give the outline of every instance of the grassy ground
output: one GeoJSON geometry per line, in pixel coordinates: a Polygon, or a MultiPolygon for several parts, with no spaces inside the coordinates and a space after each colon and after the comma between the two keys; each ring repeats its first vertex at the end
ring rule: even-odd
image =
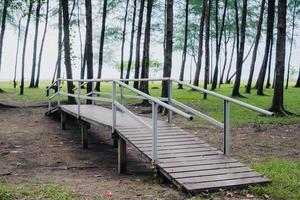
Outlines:
{"type": "MultiPolygon", "coordinates": [[[[275,155],[274,160],[262,161],[251,165],[257,171],[263,174],[272,180],[272,184],[267,186],[251,187],[241,192],[252,194],[261,198],[282,199],[300,199],[300,159],[289,160],[289,158],[277,160],[275,155]]],[[[291,124],[300,123],[300,89],[292,87],[285,91],[285,108],[295,114],[288,117],[265,117],[251,111],[232,105],[231,110],[232,124],[237,127],[253,124],[291,124]]],[[[5,183],[0,183],[0,199],[17,199],[21,198],[30,199],[69,199],[80,198],[80,195],[61,186],[57,185],[47,185],[43,184],[33,185],[25,184],[17,185],[5,183]]],[[[173,90],[174,99],[187,104],[221,121],[223,114],[223,102],[209,95],[208,100],[204,100],[201,94],[188,89],[180,90],[174,84],[174,92],[173,90]]],[[[7,92],[4,94],[0,94],[0,98],[2,97],[15,100],[47,100],[44,89],[48,82],[42,82],[40,89],[25,89],[25,96],[18,96],[18,89],[13,89],[12,83],[4,82],[6,83],[0,83],[0,87],[7,92]]],[[[240,100],[265,109],[270,107],[272,100],[272,89],[265,89],[265,96],[257,96],[254,90],[252,95],[245,94],[242,87],[242,94],[247,98],[240,98],[240,100]]],[[[215,92],[229,96],[232,89],[232,85],[226,85],[215,92]]],[[[160,85],[152,83],[150,92],[152,96],[160,96],[160,85]]],[[[218,193],[206,195],[205,194],[190,199],[197,199],[212,198],[221,194],[227,195],[229,194],[222,191],[218,193]]],[[[112,87],[108,84],[102,84],[102,90],[110,92],[112,87]]],[[[127,100],[128,103],[137,103],[137,100],[127,100]]],[[[203,121],[196,119],[197,123],[203,123],[203,121]]],[[[110,198],[108,197],[99,197],[99,199],[110,198]]]]}

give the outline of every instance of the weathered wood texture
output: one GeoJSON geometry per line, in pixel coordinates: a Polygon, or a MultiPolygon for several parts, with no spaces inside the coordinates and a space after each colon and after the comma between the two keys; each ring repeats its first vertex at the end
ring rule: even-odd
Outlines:
{"type": "MultiPolygon", "coordinates": [[[[172,124],[162,121],[158,121],[158,170],[177,186],[183,190],[194,194],[206,190],[218,190],[222,188],[243,187],[254,184],[265,184],[271,181],[263,177],[235,159],[224,155],[223,152],[211,146],[204,141],[181,129],[172,124]]],[[[116,131],[121,139],[119,139],[119,151],[122,150],[119,156],[123,162],[126,155],[126,151],[124,151],[125,141],[133,146],[151,161],[152,153],[152,132],[141,125],[125,113],[117,112],[117,122],[116,131]]],[[[96,125],[101,125],[112,126],[112,110],[103,107],[92,105],[81,105],[80,119],[96,125]]],[[[65,112],[76,117],[77,113],[77,105],[63,105],[60,109],[65,112]]],[[[141,117],[147,122],[151,123],[151,119],[141,117]]],[[[123,171],[124,166],[119,166],[119,170],[123,171]]],[[[119,164],[127,164],[120,161],[119,164]]]]}

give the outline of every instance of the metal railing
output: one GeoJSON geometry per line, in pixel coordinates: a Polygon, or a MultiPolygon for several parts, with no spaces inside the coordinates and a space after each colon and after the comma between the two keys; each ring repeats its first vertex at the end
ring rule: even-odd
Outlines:
{"type": "MultiPolygon", "coordinates": [[[[107,102],[111,103],[112,109],[112,131],[115,130],[117,122],[117,109],[128,114],[131,117],[148,129],[152,131],[152,159],[153,163],[157,163],[157,133],[158,105],[168,110],[168,122],[171,123],[173,114],[174,112],[189,120],[192,120],[194,116],[202,119],[218,127],[223,129],[224,139],[223,137],[224,145],[223,150],[225,155],[229,155],[230,151],[230,104],[234,104],[271,117],[273,113],[229,97],[186,83],[185,82],[170,78],[161,78],[159,79],[57,79],[54,83],[47,87],[48,100],[49,110],[50,108],[52,99],[57,96],[68,96],[76,98],[78,108],[77,113],[77,117],[80,118],[80,107],[81,105],[80,100],[91,100],[93,103],[98,102],[107,102]],[[196,91],[203,93],[208,94],[224,101],[223,110],[224,108],[223,123],[173,98],[173,84],[174,82],[190,88],[196,91]],[[154,97],[144,93],[123,82],[133,82],[136,81],[168,81],[168,97],[154,97]],[[125,107],[125,98],[139,99],[148,100],[152,105],[152,123],[151,125],[125,107]],[[91,92],[82,96],[80,92],[81,87],[91,82],[93,86],[96,82],[105,82],[112,83],[112,89],[111,93],[95,91],[93,87],[91,92]],[[77,91],[77,94],[73,94],[62,92],[60,86],[62,81],[67,81],[78,82],[77,87],[72,90],[73,92],[77,91]],[[50,90],[55,84],[57,87],[57,92],[50,96],[50,90]],[[136,94],[137,95],[128,95],[124,94],[124,89],[126,89],[136,94]],[[110,98],[97,97],[93,95],[108,95],[110,98]],[[120,93],[117,92],[117,86],[120,86],[120,93]],[[120,102],[116,99],[120,96],[120,102]],[[193,114],[193,115],[187,114],[186,112],[193,114]]],[[[60,105],[60,101],[58,98],[58,105],[60,105]]]]}

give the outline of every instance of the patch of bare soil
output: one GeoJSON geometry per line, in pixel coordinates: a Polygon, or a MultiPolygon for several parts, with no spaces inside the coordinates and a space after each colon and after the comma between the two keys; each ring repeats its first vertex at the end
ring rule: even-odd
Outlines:
{"type": "MultiPolygon", "coordinates": [[[[186,199],[187,197],[170,184],[165,182],[161,184],[157,178],[153,178],[150,164],[135,150],[129,147],[128,152],[128,171],[126,175],[119,176],[117,172],[117,150],[112,146],[111,135],[111,130],[103,127],[92,127],[89,131],[89,149],[85,150],[81,149],[79,128],[75,121],[68,123],[65,131],[61,131],[59,122],[44,116],[45,108],[0,108],[0,181],[6,181],[14,183],[40,183],[59,184],[71,189],[77,193],[82,194],[84,198],[91,199],[111,192],[114,199],[186,199]]],[[[256,160],[264,160],[269,158],[290,159],[299,159],[300,155],[300,124],[283,126],[266,126],[239,128],[232,131],[233,146],[232,151],[234,156],[248,162],[256,160]]],[[[217,147],[222,149],[222,132],[209,126],[188,128],[189,131],[217,147]]],[[[206,198],[221,199],[246,199],[241,193],[226,192],[221,195],[209,196],[206,198]]],[[[175,123],[184,125],[182,121],[175,118],[175,123]]]]}

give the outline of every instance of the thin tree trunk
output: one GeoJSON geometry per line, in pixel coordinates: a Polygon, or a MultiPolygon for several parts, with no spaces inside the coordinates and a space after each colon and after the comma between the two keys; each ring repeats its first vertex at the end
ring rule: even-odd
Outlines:
{"type": "Polygon", "coordinates": [[[236,71],[236,76],[233,88],[232,95],[233,96],[241,96],[239,91],[240,87],[242,70],[243,64],[244,53],[245,43],[246,24],[247,12],[247,5],[248,1],[247,0],[243,0],[243,6],[241,24],[241,29],[240,33],[241,37],[238,54],[237,58],[236,71]]]}
{"type": "Polygon", "coordinates": [[[297,0],[296,2],[295,0],[293,9],[292,22],[292,33],[290,45],[290,49],[288,63],[288,70],[287,74],[286,87],[284,88],[288,89],[289,84],[290,72],[290,67],[291,59],[293,48],[294,36],[295,26],[296,10],[297,4],[297,0]]]}
{"type": "Polygon", "coordinates": [[[269,55],[268,71],[268,75],[267,79],[266,88],[269,88],[271,85],[270,81],[271,77],[271,69],[272,65],[273,49],[273,35],[271,38],[270,50],[269,55]]]}
{"type": "MultiPolygon", "coordinates": [[[[189,11],[189,0],[186,0],[185,15],[185,29],[184,44],[182,57],[182,61],[180,73],[179,80],[182,81],[184,80],[184,76],[186,61],[187,50],[188,34],[188,27],[189,11]]],[[[180,84],[178,84],[178,89],[182,89],[184,87],[180,84]]]]}
{"type": "Polygon", "coordinates": [[[205,22],[206,12],[207,4],[207,0],[203,0],[202,3],[202,12],[200,21],[199,32],[199,36],[198,53],[198,59],[197,61],[195,74],[194,78],[193,85],[198,86],[199,86],[199,82],[201,67],[202,63],[203,47],[203,35],[205,22]]]}
{"type": "Polygon", "coordinates": [[[32,66],[31,79],[30,83],[29,88],[34,88],[35,75],[36,67],[37,48],[38,37],[39,29],[40,13],[41,4],[41,0],[39,0],[37,1],[36,14],[35,31],[34,41],[33,50],[32,66]]]}
{"type": "Polygon", "coordinates": [[[276,56],[275,75],[276,73],[274,92],[272,104],[270,111],[274,112],[278,114],[285,115],[289,114],[284,108],[284,79],[285,61],[286,39],[286,22],[287,4],[287,0],[279,0],[278,3],[278,12],[277,35],[276,56]]]}
{"type": "MultiPolygon", "coordinates": [[[[147,0],[147,10],[146,19],[145,32],[144,41],[143,54],[142,65],[141,74],[141,78],[148,78],[149,76],[149,65],[150,53],[150,49],[151,23],[151,19],[153,3],[153,0],[147,0]]],[[[140,86],[140,90],[145,93],[148,94],[149,94],[149,88],[148,81],[141,81],[140,86]]],[[[143,102],[144,104],[148,104],[148,101],[144,100],[143,102]]]]}
{"type": "Polygon", "coordinates": [[[227,59],[228,53],[228,44],[230,37],[230,36],[229,34],[228,39],[226,35],[226,30],[224,30],[224,61],[221,75],[219,83],[219,89],[221,85],[224,84],[224,79],[225,71],[227,64],[227,63],[228,57],[227,59]]]}
{"type": "MultiPolygon", "coordinates": [[[[137,0],[134,0],[134,8],[132,21],[131,34],[130,44],[129,57],[128,63],[127,70],[126,78],[129,79],[130,77],[131,67],[132,63],[133,51],[133,46],[135,31],[135,26],[136,16],[137,0]]],[[[127,84],[129,83],[127,82],[126,82],[127,84]]]]}
{"type": "Polygon", "coordinates": [[[299,72],[297,80],[295,87],[299,88],[300,86],[300,66],[299,68],[299,72]]]}
{"type": "MultiPolygon", "coordinates": [[[[210,31],[210,15],[212,0],[208,0],[208,5],[206,10],[205,25],[206,26],[205,29],[205,66],[204,83],[204,89],[208,89],[207,88],[209,82],[210,64],[210,51],[209,47],[210,31]]],[[[208,94],[204,93],[204,99],[207,99],[207,95],[208,94]]]]}
{"type": "MultiPolygon", "coordinates": [[[[212,82],[212,88],[210,89],[215,90],[217,86],[217,85],[219,70],[219,65],[220,53],[222,40],[223,32],[224,32],[225,20],[227,8],[227,0],[225,0],[224,5],[224,9],[222,18],[222,22],[221,26],[220,35],[218,33],[218,28],[216,28],[216,60],[214,74],[212,82]]],[[[216,23],[216,27],[218,27],[218,19],[217,14],[218,16],[218,9],[219,5],[218,4],[218,0],[216,0],[216,23]]]]}
{"type": "Polygon", "coordinates": [[[20,91],[20,95],[23,95],[24,93],[24,80],[25,64],[26,52],[27,40],[28,32],[31,16],[32,9],[33,5],[33,2],[30,1],[28,11],[26,27],[24,37],[23,49],[22,58],[22,63],[21,78],[20,91]]]}
{"type": "Polygon", "coordinates": [[[14,87],[15,89],[17,84],[16,82],[17,70],[18,64],[19,48],[20,44],[21,28],[22,16],[19,20],[18,27],[18,35],[16,53],[15,60],[14,73],[14,77],[13,84],[14,82],[14,87]]]}
{"type": "Polygon", "coordinates": [[[224,83],[229,84],[230,84],[230,78],[229,80],[230,74],[230,73],[232,66],[233,58],[236,46],[236,34],[234,34],[234,39],[233,43],[232,48],[230,59],[229,66],[227,71],[226,82],[224,83]]]}
{"type": "MultiPolygon", "coordinates": [[[[73,79],[72,72],[72,68],[70,50],[70,37],[69,22],[70,24],[69,17],[69,12],[68,1],[66,0],[60,0],[62,5],[63,17],[63,21],[64,39],[64,55],[65,61],[66,73],[67,79],[73,79]]],[[[72,94],[74,93],[73,90],[74,86],[72,81],[68,81],[67,83],[67,87],[68,93],[72,94]]],[[[68,96],[68,103],[70,104],[74,104],[75,102],[75,101],[74,97],[72,97],[68,96]]]]}
{"type": "Polygon", "coordinates": [[[271,41],[271,37],[273,36],[274,23],[275,11],[275,0],[268,0],[268,9],[267,28],[267,32],[266,41],[265,52],[262,65],[260,71],[259,76],[257,80],[256,87],[254,88],[257,88],[257,95],[264,95],[263,93],[264,83],[267,67],[269,54],[271,41]]]}
{"type": "MultiPolygon", "coordinates": [[[[166,44],[166,48],[164,58],[163,77],[171,77],[172,65],[173,45],[173,9],[174,3],[173,5],[173,0],[168,0],[166,1],[167,5],[166,4],[167,8],[166,31],[166,39],[165,37],[166,44]]],[[[168,82],[166,81],[162,81],[162,91],[161,96],[164,97],[168,97],[168,82]]]]}
{"type": "MultiPolygon", "coordinates": [[[[104,46],[105,36],[106,26],[107,8],[107,0],[104,0],[103,5],[102,22],[101,33],[100,37],[99,52],[98,72],[98,74],[97,78],[100,79],[101,79],[102,75],[103,60],[104,46]]],[[[95,90],[100,91],[100,87],[101,83],[99,82],[97,82],[95,89],[95,90]]]]}
{"type": "MultiPolygon", "coordinates": [[[[93,40],[93,36],[92,31],[93,31],[92,26],[92,7],[91,0],[85,0],[86,16],[86,45],[85,43],[86,49],[86,53],[87,71],[87,79],[93,79],[93,43],[92,45],[93,40]]],[[[88,82],[90,83],[87,83],[87,94],[91,92],[92,92],[93,88],[92,89],[93,85],[92,82],[88,82]]],[[[91,100],[87,100],[87,104],[91,104],[92,102],[91,100]]]]}
{"type": "Polygon", "coordinates": [[[265,7],[265,0],[262,0],[261,5],[260,14],[259,16],[259,20],[257,24],[257,29],[255,41],[253,52],[252,59],[250,67],[250,71],[248,81],[246,87],[246,93],[250,93],[251,91],[253,77],[255,66],[256,61],[257,57],[258,46],[259,46],[261,36],[261,32],[263,20],[265,7]]]}
{"type": "MultiPolygon", "coordinates": [[[[85,61],[83,57],[85,56],[83,54],[85,53],[83,49],[84,48],[85,50],[85,47],[83,47],[82,37],[81,28],[81,19],[80,21],[81,14],[79,2],[79,0],[77,0],[76,4],[77,10],[77,25],[79,38],[80,52],[80,78],[83,79],[84,79],[84,75],[85,69],[84,71],[83,67],[84,64],[83,64],[85,61]]],[[[83,88],[84,88],[84,86],[80,87],[83,88]]]]}
{"type": "Polygon", "coordinates": [[[121,68],[120,79],[123,79],[124,67],[124,50],[125,44],[126,34],[127,18],[128,14],[129,0],[127,0],[125,12],[124,22],[122,34],[122,40],[121,55],[121,68]]]}
{"type": "MultiPolygon", "coordinates": [[[[145,0],[141,0],[140,2],[139,17],[138,22],[138,26],[136,42],[136,50],[135,67],[135,74],[134,78],[139,78],[140,76],[140,56],[141,40],[142,32],[143,16],[144,12],[145,0]]],[[[139,83],[140,82],[136,81],[134,83],[134,88],[137,89],[139,88],[139,83]]]]}
{"type": "Polygon", "coordinates": [[[62,39],[63,30],[62,8],[61,1],[59,1],[59,5],[58,18],[58,49],[57,66],[57,78],[61,78],[61,66],[62,50],[62,46],[63,42],[62,39]]]}
{"type": "Polygon", "coordinates": [[[1,25],[0,42],[0,69],[1,71],[2,61],[2,57],[3,43],[4,37],[6,26],[7,10],[9,6],[10,0],[4,0],[4,4],[2,12],[2,20],[1,25]]]}
{"type": "Polygon", "coordinates": [[[37,75],[34,87],[37,88],[39,87],[40,74],[42,58],[44,46],[46,36],[47,32],[48,24],[49,6],[49,0],[47,0],[46,5],[46,13],[45,24],[44,31],[41,44],[39,56],[38,66],[37,71],[37,75]]]}

